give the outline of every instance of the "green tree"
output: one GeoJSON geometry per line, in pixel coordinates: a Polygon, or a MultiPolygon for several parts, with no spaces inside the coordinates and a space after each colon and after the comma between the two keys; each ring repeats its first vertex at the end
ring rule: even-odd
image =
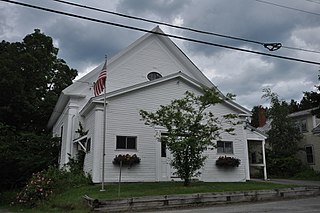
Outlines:
{"type": "Polygon", "coordinates": [[[24,132],[18,131],[13,127],[0,123],[0,187],[11,187],[23,185],[26,180],[34,173],[42,170],[46,168],[50,165],[58,164],[59,144],[59,138],[52,138],[51,135],[45,134],[36,134],[32,132],[24,132]]]}
{"type": "Polygon", "coordinates": [[[64,60],[57,57],[59,49],[54,47],[51,37],[45,35],[37,29],[33,33],[26,36],[22,42],[9,43],[3,40],[0,45],[0,122],[13,126],[18,130],[25,130],[30,131],[43,132],[51,113],[60,94],[63,89],[72,83],[72,80],[77,76],[77,71],[68,67],[64,60]]]}
{"type": "Polygon", "coordinates": [[[157,125],[167,128],[167,133],[165,137],[161,137],[161,141],[166,144],[167,147],[173,156],[171,164],[176,170],[176,175],[183,179],[185,187],[189,185],[192,177],[199,175],[199,170],[204,164],[206,156],[203,156],[203,152],[209,148],[214,148],[213,140],[218,138],[221,131],[232,132],[234,123],[232,121],[235,115],[230,114],[223,117],[224,121],[230,123],[230,128],[226,129],[221,129],[221,124],[222,120],[214,116],[212,112],[208,110],[208,108],[223,101],[214,90],[203,89],[203,95],[197,96],[191,92],[186,92],[185,97],[171,101],[171,103],[165,106],[162,105],[156,112],[148,112],[141,109],[140,114],[146,125],[152,126],[157,125]]]}
{"type": "MultiPolygon", "coordinates": [[[[303,110],[310,109],[314,108],[315,109],[311,112],[319,117],[320,117],[320,85],[315,85],[316,91],[304,92],[304,95],[301,101],[300,102],[299,106],[300,110],[303,110]]],[[[320,80],[320,75],[318,75],[318,80],[320,80]]]]}
{"type": "Polygon", "coordinates": [[[23,184],[25,180],[31,176],[31,174],[45,169],[50,165],[57,163],[59,150],[59,140],[56,138],[52,138],[51,134],[45,131],[46,125],[62,90],[73,82],[71,81],[77,76],[77,71],[68,67],[64,60],[57,57],[59,49],[54,47],[51,37],[45,35],[36,29],[33,33],[26,36],[22,42],[14,42],[12,43],[4,41],[0,43],[0,143],[0,185],[9,187],[23,184]]]}
{"type": "Polygon", "coordinates": [[[290,109],[289,104],[285,101],[279,99],[278,95],[274,93],[269,89],[265,89],[264,92],[263,98],[266,98],[270,99],[271,105],[268,111],[267,115],[270,120],[271,118],[271,129],[267,132],[268,136],[268,144],[269,146],[267,152],[268,156],[267,157],[268,163],[267,161],[268,170],[271,175],[289,176],[298,172],[301,167],[301,162],[295,158],[295,156],[299,150],[298,143],[302,139],[302,135],[295,125],[292,120],[288,115],[290,114],[290,109]]]}

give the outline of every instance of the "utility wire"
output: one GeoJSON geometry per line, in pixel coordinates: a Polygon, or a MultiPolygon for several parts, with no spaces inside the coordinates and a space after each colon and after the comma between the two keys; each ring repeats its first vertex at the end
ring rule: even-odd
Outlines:
{"type": "Polygon", "coordinates": [[[320,13],[316,13],[300,9],[292,7],[287,6],[274,3],[268,1],[260,0],[255,0],[255,1],[266,4],[272,5],[274,6],[283,8],[292,10],[301,12],[310,14],[320,16],[320,13]]]}
{"type": "Polygon", "coordinates": [[[255,51],[250,50],[241,48],[213,43],[201,40],[198,40],[190,38],[175,35],[171,34],[167,34],[144,29],[142,28],[134,27],[117,23],[97,19],[79,15],[51,9],[25,3],[12,1],[10,0],[0,0],[1,1],[19,5],[26,7],[32,8],[49,12],[63,15],[73,17],[90,21],[105,24],[133,30],[160,35],[187,41],[197,43],[213,46],[223,48],[239,51],[244,52],[261,55],[293,61],[305,63],[309,64],[320,65],[320,62],[311,61],[302,59],[272,54],[255,51]]]}
{"type": "Polygon", "coordinates": [[[252,43],[264,46],[266,48],[270,51],[274,51],[280,49],[281,47],[284,48],[293,50],[306,51],[304,52],[319,53],[320,55],[320,51],[313,50],[295,47],[285,46],[287,45],[282,45],[279,43],[266,43],[259,41],[251,40],[243,38],[227,35],[220,34],[212,32],[200,30],[193,28],[186,27],[182,26],[179,26],[167,23],[143,18],[135,16],[128,15],[121,13],[111,11],[93,7],[79,4],[62,0],[53,0],[53,1],[65,4],[83,8],[101,12],[114,15],[146,22],[151,23],[167,26],[174,28],[179,29],[185,30],[202,34],[211,35],[224,38],[242,41],[245,42],[252,43]]]}
{"type": "Polygon", "coordinates": [[[146,22],[168,26],[174,28],[186,30],[194,32],[203,34],[212,35],[225,38],[238,40],[248,42],[257,44],[262,45],[266,44],[265,43],[257,41],[247,39],[225,35],[220,34],[196,29],[182,26],[179,26],[163,22],[156,21],[139,17],[135,16],[128,15],[116,12],[105,10],[97,8],[79,4],[65,1],[61,0],[53,0],[53,1],[78,7],[84,8],[101,12],[119,16],[131,19],[133,19],[146,22]]]}

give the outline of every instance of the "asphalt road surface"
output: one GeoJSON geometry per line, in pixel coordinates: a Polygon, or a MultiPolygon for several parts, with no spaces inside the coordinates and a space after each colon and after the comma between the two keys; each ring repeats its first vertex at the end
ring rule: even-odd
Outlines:
{"type": "Polygon", "coordinates": [[[290,200],[274,201],[267,202],[247,203],[233,204],[225,205],[221,205],[209,207],[189,208],[177,210],[157,211],[153,211],[153,213],[157,212],[158,213],[217,213],[257,213],[255,212],[262,213],[320,213],[320,196],[314,197],[299,199],[290,200]]]}

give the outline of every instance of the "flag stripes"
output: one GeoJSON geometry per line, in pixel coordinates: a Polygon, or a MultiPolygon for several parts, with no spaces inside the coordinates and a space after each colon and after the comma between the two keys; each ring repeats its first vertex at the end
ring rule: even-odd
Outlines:
{"type": "Polygon", "coordinates": [[[101,70],[97,80],[94,85],[94,95],[97,96],[101,94],[104,89],[105,88],[107,75],[106,62],[105,63],[102,69],[103,70],[101,70]]]}

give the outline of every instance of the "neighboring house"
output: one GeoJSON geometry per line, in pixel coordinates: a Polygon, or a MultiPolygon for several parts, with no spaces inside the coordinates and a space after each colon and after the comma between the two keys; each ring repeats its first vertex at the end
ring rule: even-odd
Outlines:
{"type": "Polygon", "coordinates": [[[303,134],[303,138],[298,146],[304,150],[299,152],[298,156],[301,159],[303,163],[308,165],[316,171],[320,171],[320,119],[311,113],[313,109],[309,109],[293,113],[289,115],[294,121],[299,129],[299,131],[303,134]]]}
{"type": "MultiPolygon", "coordinates": [[[[171,155],[159,141],[159,136],[167,130],[159,127],[153,128],[145,125],[139,114],[139,110],[155,111],[161,105],[169,104],[171,100],[183,97],[186,91],[191,91],[200,95],[202,87],[217,88],[168,37],[155,34],[147,33],[117,55],[111,58],[107,63],[106,110],[106,132],[104,176],[104,182],[117,182],[119,175],[119,166],[113,165],[112,161],[117,154],[135,154],[141,158],[141,163],[132,167],[122,169],[122,181],[132,182],[143,181],[168,181],[175,179],[170,163],[171,155]]],[[[102,166],[103,128],[104,114],[103,109],[104,95],[93,97],[92,83],[96,81],[103,65],[101,65],[62,91],[48,124],[54,135],[61,138],[60,167],[68,162],[68,154],[74,157],[80,148],[86,151],[84,166],[84,171],[90,174],[94,183],[102,182],[102,166]],[[75,132],[79,127],[81,121],[84,130],[88,131],[87,135],[81,137],[75,132]]],[[[213,141],[218,145],[217,149],[206,151],[207,159],[198,179],[202,181],[243,181],[250,180],[250,167],[248,147],[251,143],[260,148],[261,160],[255,161],[253,166],[262,168],[265,180],[267,178],[266,171],[264,150],[265,136],[261,134],[246,124],[246,120],[250,118],[251,112],[231,100],[230,99],[209,109],[217,116],[233,113],[238,114],[238,121],[244,121],[235,126],[234,134],[222,134],[220,141],[213,141]],[[241,160],[239,167],[231,168],[220,168],[215,165],[215,160],[224,155],[235,157],[241,160]]],[[[157,26],[153,31],[163,33],[157,26]]]]}

